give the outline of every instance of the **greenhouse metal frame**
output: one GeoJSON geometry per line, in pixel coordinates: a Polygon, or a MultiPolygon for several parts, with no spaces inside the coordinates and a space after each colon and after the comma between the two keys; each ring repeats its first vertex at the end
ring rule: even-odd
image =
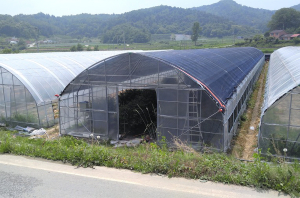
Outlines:
{"type": "Polygon", "coordinates": [[[118,96],[120,92],[130,89],[151,89],[156,91],[157,101],[157,138],[165,137],[170,143],[177,138],[192,145],[196,148],[210,147],[220,151],[226,151],[230,146],[230,142],[236,130],[239,117],[245,108],[247,99],[251,92],[253,86],[258,77],[264,63],[264,56],[262,52],[254,48],[242,48],[206,49],[194,50],[176,50],[153,52],[126,53],[114,56],[101,61],[86,69],[69,84],[62,93],[59,101],[60,125],[60,134],[65,135],[70,135],[82,137],[88,137],[92,134],[105,139],[119,140],[119,111],[118,96]]]}
{"type": "Polygon", "coordinates": [[[265,98],[262,110],[259,137],[259,149],[261,149],[262,154],[291,158],[300,159],[300,86],[299,88],[300,80],[300,47],[284,47],[271,54],[265,91],[265,98]]]}
{"type": "Polygon", "coordinates": [[[98,61],[117,54],[124,53],[123,51],[117,51],[99,52],[66,52],[44,53],[20,54],[0,54],[0,123],[7,126],[14,127],[18,125],[24,127],[49,127],[58,122],[58,101],[57,97],[69,82],[85,69],[98,61]]]}

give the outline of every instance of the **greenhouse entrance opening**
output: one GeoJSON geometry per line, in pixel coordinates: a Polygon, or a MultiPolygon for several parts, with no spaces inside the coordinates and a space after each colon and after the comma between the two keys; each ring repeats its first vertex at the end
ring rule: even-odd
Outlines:
{"type": "Polygon", "coordinates": [[[156,139],[157,117],[157,100],[156,91],[153,89],[126,89],[119,92],[118,96],[119,108],[119,133],[121,138],[130,138],[141,137],[156,139]]]}

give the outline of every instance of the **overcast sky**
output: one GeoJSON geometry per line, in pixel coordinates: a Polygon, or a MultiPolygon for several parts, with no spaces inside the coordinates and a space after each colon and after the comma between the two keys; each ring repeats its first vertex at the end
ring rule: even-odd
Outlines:
{"type": "MultiPolygon", "coordinates": [[[[97,14],[118,14],[135,10],[143,8],[147,8],[161,5],[165,5],[186,8],[197,7],[203,5],[207,5],[218,2],[220,0],[0,0],[0,14],[7,14],[11,15],[24,14],[35,14],[39,12],[44,12],[42,13],[58,16],[68,15],[72,15],[84,13],[97,14]]],[[[290,7],[299,4],[300,2],[299,0],[235,0],[237,3],[251,7],[258,8],[262,8],[272,10],[276,10],[285,7],[290,7]]]]}

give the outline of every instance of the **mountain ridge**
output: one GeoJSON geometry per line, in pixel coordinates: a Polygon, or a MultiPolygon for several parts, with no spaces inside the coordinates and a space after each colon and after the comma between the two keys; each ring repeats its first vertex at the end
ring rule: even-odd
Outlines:
{"type": "MultiPolygon", "coordinates": [[[[157,6],[150,8],[146,8],[135,10],[121,14],[82,14],[57,17],[52,15],[41,13],[30,15],[25,15],[21,14],[13,16],[7,15],[0,15],[0,37],[13,36],[31,38],[35,37],[38,28],[39,34],[48,37],[54,35],[68,35],[74,37],[99,37],[104,35],[107,42],[118,42],[121,32],[128,31],[128,37],[132,38],[125,38],[134,42],[134,37],[139,37],[144,42],[149,40],[149,34],[169,34],[173,33],[190,34],[192,25],[195,21],[199,22],[202,29],[202,35],[209,37],[217,37],[228,36],[233,34],[240,35],[260,33],[266,32],[268,29],[267,25],[275,11],[248,7],[240,5],[233,0],[222,0],[214,4],[190,8],[182,8],[167,6],[157,6]]],[[[300,4],[292,7],[300,10],[300,4]]]]}
{"type": "Polygon", "coordinates": [[[297,9],[295,10],[300,11],[300,4],[296,5],[295,5],[290,8],[292,8],[297,9]]]}
{"type": "Polygon", "coordinates": [[[258,29],[262,31],[263,32],[267,30],[267,24],[269,20],[270,22],[272,15],[276,12],[274,11],[265,9],[255,8],[250,7],[241,5],[237,3],[233,0],[220,0],[219,2],[215,3],[214,4],[190,8],[194,9],[207,12],[221,17],[224,17],[240,25],[242,25],[241,24],[250,26],[258,29]]]}
{"type": "MultiPolygon", "coordinates": [[[[24,15],[8,16],[9,20],[1,20],[5,16],[0,14],[0,34],[4,32],[8,33],[12,29],[17,29],[13,35],[5,35],[8,36],[15,36],[19,37],[23,32],[19,27],[24,27],[17,24],[29,24],[28,28],[31,29],[31,33],[26,36],[29,37],[34,35],[33,29],[36,27],[40,30],[40,35],[48,36],[55,35],[69,35],[75,37],[81,36],[92,37],[97,37],[105,35],[108,31],[119,31],[116,33],[110,32],[111,35],[106,37],[111,41],[112,37],[120,37],[123,27],[130,32],[135,32],[130,35],[143,37],[147,34],[169,34],[174,33],[191,34],[191,28],[194,22],[198,21],[203,29],[202,34],[208,37],[212,37],[232,35],[232,33],[244,34],[248,32],[255,33],[254,29],[246,26],[238,25],[228,20],[212,14],[201,11],[190,9],[186,9],[167,6],[158,6],[150,8],[136,10],[122,14],[114,15],[97,15],[85,14],[70,16],[57,17],[41,13],[33,15],[24,15]]],[[[131,39],[133,38],[126,38],[126,40],[131,39]]]]}

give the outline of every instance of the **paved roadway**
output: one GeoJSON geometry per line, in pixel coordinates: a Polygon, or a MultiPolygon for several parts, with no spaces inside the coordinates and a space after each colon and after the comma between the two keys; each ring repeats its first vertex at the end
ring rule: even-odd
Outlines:
{"type": "Polygon", "coordinates": [[[154,175],[135,173],[128,170],[121,170],[110,168],[101,167],[89,168],[78,168],[65,164],[38,159],[19,156],[7,155],[0,155],[0,198],[18,198],[37,197],[48,198],[56,197],[64,198],[89,197],[104,197],[113,198],[118,197],[127,198],[165,198],[169,197],[176,198],[191,198],[195,197],[212,198],[232,198],[236,197],[249,198],[258,198],[289,197],[278,192],[272,191],[257,190],[252,188],[208,182],[201,182],[198,180],[190,180],[179,178],[170,178],[154,175]]]}

